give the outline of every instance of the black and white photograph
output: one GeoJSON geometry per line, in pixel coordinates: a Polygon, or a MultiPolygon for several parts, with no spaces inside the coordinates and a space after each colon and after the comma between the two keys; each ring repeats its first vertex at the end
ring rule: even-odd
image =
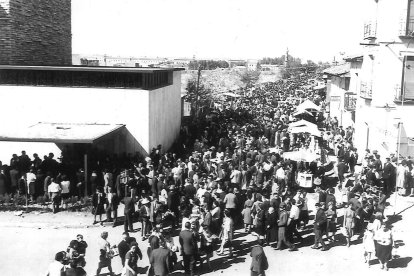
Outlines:
{"type": "Polygon", "coordinates": [[[414,0],[27,0],[0,0],[0,276],[229,276],[414,275],[414,0]]]}

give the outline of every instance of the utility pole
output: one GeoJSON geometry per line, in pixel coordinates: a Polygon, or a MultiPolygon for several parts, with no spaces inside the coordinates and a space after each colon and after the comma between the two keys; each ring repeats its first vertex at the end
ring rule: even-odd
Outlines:
{"type": "Polygon", "coordinates": [[[198,68],[197,87],[196,85],[196,99],[195,112],[195,114],[196,112],[195,117],[198,118],[198,110],[199,94],[199,85],[201,73],[201,65],[199,65],[198,68]]]}

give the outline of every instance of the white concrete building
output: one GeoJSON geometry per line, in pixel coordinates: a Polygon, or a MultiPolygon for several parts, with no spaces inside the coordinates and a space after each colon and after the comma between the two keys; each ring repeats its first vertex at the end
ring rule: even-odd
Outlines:
{"type": "Polygon", "coordinates": [[[370,0],[371,7],[368,20],[364,26],[363,49],[363,61],[359,78],[359,85],[355,125],[356,131],[355,144],[360,151],[366,148],[377,149],[382,156],[392,153],[396,153],[400,144],[400,154],[405,156],[414,154],[413,140],[414,130],[412,119],[414,115],[414,30],[414,0],[370,0]]]}
{"type": "Polygon", "coordinates": [[[139,153],[146,155],[160,143],[165,151],[169,149],[179,135],[181,120],[181,71],[176,69],[154,68],[57,67],[18,66],[0,66],[0,98],[2,102],[0,121],[0,141],[51,142],[61,146],[83,143],[90,144],[110,153],[139,153]],[[78,135],[82,132],[88,133],[90,128],[90,135],[78,135]],[[55,134],[51,130],[51,126],[55,127],[55,134]],[[48,133],[42,130],[46,128],[48,133]]]}

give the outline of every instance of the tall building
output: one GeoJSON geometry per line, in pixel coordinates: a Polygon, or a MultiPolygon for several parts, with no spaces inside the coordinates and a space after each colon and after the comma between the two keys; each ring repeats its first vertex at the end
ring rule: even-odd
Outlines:
{"type": "Polygon", "coordinates": [[[71,65],[72,55],[71,14],[71,0],[0,0],[0,64],[7,65],[71,65]]]}
{"type": "MultiPolygon", "coordinates": [[[[367,11],[368,19],[364,26],[363,47],[363,60],[359,75],[359,85],[357,95],[355,126],[356,131],[355,142],[358,149],[362,150],[366,148],[375,149],[383,156],[390,153],[399,153],[404,156],[414,155],[414,127],[412,120],[414,112],[414,0],[370,0],[371,8],[367,11]]],[[[351,60],[351,67],[356,62],[351,60]]]]}

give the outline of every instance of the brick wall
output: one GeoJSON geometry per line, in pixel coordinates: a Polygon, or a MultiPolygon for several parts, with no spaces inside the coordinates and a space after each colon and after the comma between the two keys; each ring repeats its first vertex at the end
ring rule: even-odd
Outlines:
{"type": "Polygon", "coordinates": [[[72,54],[71,43],[72,39],[71,30],[71,0],[0,0],[0,64],[25,65],[71,65],[72,54]],[[6,14],[5,19],[1,19],[2,14],[6,14]]]}

